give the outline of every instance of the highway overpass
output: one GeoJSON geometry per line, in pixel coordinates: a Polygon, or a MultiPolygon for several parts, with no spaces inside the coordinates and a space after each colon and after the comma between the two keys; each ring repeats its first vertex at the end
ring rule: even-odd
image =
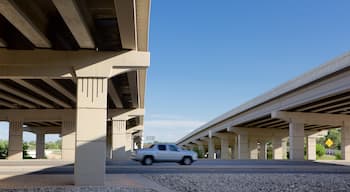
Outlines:
{"type": "Polygon", "coordinates": [[[250,101],[221,115],[195,130],[177,141],[177,144],[189,148],[197,147],[205,153],[208,152],[208,158],[214,158],[215,151],[220,151],[221,159],[266,159],[266,143],[271,141],[273,149],[273,159],[286,159],[287,147],[287,140],[289,140],[289,158],[293,160],[304,160],[304,141],[306,141],[307,151],[307,158],[310,160],[316,160],[316,137],[324,135],[324,130],[335,128],[341,128],[342,158],[345,160],[350,160],[350,55],[349,52],[313,70],[308,72],[297,78],[289,81],[266,93],[257,97],[250,101]]]}
{"type": "Polygon", "coordinates": [[[105,159],[125,159],[136,145],[140,146],[143,128],[144,103],[146,71],[150,63],[150,55],[148,51],[148,40],[150,5],[150,0],[114,0],[94,1],[62,0],[36,0],[32,1],[2,0],[0,4],[0,121],[8,121],[10,126],[9,131],[9,151],[8,160],[22,160],[22,149],[23,131],[29,131],[37,134],[37,157],[44,158],[44,135],[51,133],[61,134],[62,142],[62,160],[75,162],[75,185],[100,185],[104,183],[105,165],[105,159]]]}

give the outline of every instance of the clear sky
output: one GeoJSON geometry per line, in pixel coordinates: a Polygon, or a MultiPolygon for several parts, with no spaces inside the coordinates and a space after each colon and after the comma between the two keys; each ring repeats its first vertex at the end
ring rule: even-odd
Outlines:
{"type": "MultiPolygon", "coordinates": [[[[146,91],[146,105],[145,128],[144,136],[155,136],[156,140],[174,142],[181,137],[221,114],[271,89],[276,86],[336,57],[350,50],[350,0],[344,0],[263,0],[220,0],[216,1],[196,0],[152,0],[150,31],[150,39],[151,65],[148,71],[148,77],[146,91]]],[[[0,129],[0,138],[6,136],[5,129],[0,129]]],[[[25,136],[28,140],[34,136],[25,136]]],[[[0,123],[0,128],[7,126],[0,123]]]]}
{"type": "Polygon", "coordinates": [[[155,136],[158,141],[175,141],[200,125],[288,80],[293,78],[348,51],[350,47],[350,1],[346,0],[263,0],[221,0],[217,1],[189,0],[153,0],[151,12],[150,39],[151,65],[148,71],[148,77],[146,99],[145,135],[155,136]]]}

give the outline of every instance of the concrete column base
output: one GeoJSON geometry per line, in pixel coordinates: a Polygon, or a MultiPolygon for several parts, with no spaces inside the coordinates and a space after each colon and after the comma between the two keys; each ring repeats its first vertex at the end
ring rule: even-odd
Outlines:
{"type": "Polygon", "coordinates": [[[208,159],[214,159],[215,147],[214,141],[213,138],[209,138],[208,143],[208,159]]]}
{"type": "Polygon", "coordinates": [[[316,138],[314,137],[309,137],[311,136],[307,137],[307,156],[308,160],[316,160],[316,138]]]}
{"type": "Polygon", "coordinates": [[[220,152],[221,159],[228,160],[232,158],[230,158],[229,147],[229,139],[227,138],[222,138],[220,139],[221,145],[221,152],[220,150],[221,154],[220,152]]]}
{"type": "Polygon", "coordinates": [[[44,159],[45,157],[45,134],[40,132],[39,132],[37,133],[36,134],[36,159],[44,159]]]}
{"type": "Polygon", "coordinates": [[[348,161],[350,161],[350,122],[344,122],[343,126],[341,130],[341,143],[342,159],[348,161]]]}
{"type": "Polygon", "coordinates": [[[290,123],[289,126],[289,136],[290,140],[289,145],[290,143],[290,148],[289,155],[291,160],[304,160],[304,124],[302,123],[290,123]]]}
{"type": "Polygon", "coordinates": [[[10,121],[9,134],[8,156],[7,159],[10,160],[22,160],[23,158],[23,122],[21,121],[10,121]]]}
{"type": "Polygon", "coordinates": [[[272,140],[273,150],[273,159],[278,160],[282,160],[283,158],[283,151],[282,142],[282,138],[278,137],[274,137],[272,140]]]}
{"type": "Polygon", "coordinates": [[[249,139],[249,147],[250,159],[258,159],[258,155],[257,142],[256,138],[252,137],[250,138],[249,139]]]}
{"type": "Polygon", "coordinates": [[[112,151],[113,149],[112,156],[113,160],[125,160],[129,159],[127,154],[126,153],[126,120],[113,120],[112,125],[112,151]]]}
{"type": "Polygon", "coordinates": [[[248,135],[246,134],[239,134],[238,137],[238,159],[249,159],[249,155],[248,142],[248,135]]]}
{"type": "Polygon", "coordinates": [[[259,155],[258,155],[260,160],[266,160],[267,159],[266,156],[266,142],[261,140],[260,142],[260,146],[259,155]]]}
{"type": "Polygon", "coordinates": [[[76,138],[76,124],[75,120],[71,119],[73,120],[63,120],[62,125],[61,135],[62,141],[62,160],[67,161],[72,161],[72,163],[75,159],[76,138]]]}

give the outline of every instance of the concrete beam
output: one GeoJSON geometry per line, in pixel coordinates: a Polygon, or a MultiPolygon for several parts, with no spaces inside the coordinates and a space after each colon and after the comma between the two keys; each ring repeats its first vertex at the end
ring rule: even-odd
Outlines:
{"type": "Polygon", "coordinates": [[[60,121],[64,119],[70,119],[75,118],[76,114],[75,113],[76,110],[70,109],[63,109],[59,110],[53,109],[20,109],[22,110],[16,109],[9,109],[7,110],[1,110],[0,116],[0,120],[3,121],[7,121],[11,119],[13,119],[13,117],[22,117],[20,118],[24,120],[22,121],[60,121]]]}
{"type": "Polygon", "coordinates": [[[54,97],[48,93],[44,90],[33,85],[23,80],[19,79],[12,80],[19,84],[23,86],[44,97],[48,99],[65,108],[73,108],[70,105],[65,102],[60,100],[55,97],[54,97]]]}
{"type": "Polygon", "coordinates": [[[276,118],[281,119],[287,122],[294,123],[315,124],[323,125],[342,126],[345,120],[346,121],[350,121],[350,119],[349,115],[331,114],[310,113],[300,112],[295,112],[279,111],[275,111],[271,113],[272,118],[276,118]]]}
{"type": "Polygon", "coordinates": [[[0,101],[0,106],[4,106],[10,108],[17,108],[17,106],[13,104],[9,103],[5,101],[0,101]]]}
{"type": "Polygon", "coordinates": [[[124,0],[122,1],[118,0],[114,0],[118,23],[118,26],[120,34],[122,46],[125,49],[132,49],[137,50],[136,26],[135,15],[135,9],[134,0],[124,0]]]}
{"type": "Polygon", "coordinates": [[[108,118],[112,118],[114,120],[127,120],[133,118],[137,116],[143,116],[145,112],[145,110],[143,109],[137,108],[139,109],[125,109],[109,110],[108,113],[108,118]]]}
{"type": "Polygon", "coordinates": [[[109,93],[112,100],[114,104],[117,108],[123,108],[123,105],[119,96],[116,90],[114,85],[113,85],[112,81],[109,81],[108,84],[108,93],[109,93]]]}
{"type": "Polygon", "coordinates": [[[76,96],[70,92],[65,88],[61,85],[52,79],[42,79],[43,81],[61,93],[70,99],[75,102],[77,101],[76,96]]]}
{"type": "Polygon", "coordinates": [[[6,41],[1,38],[0,39],[0,47],[6,47],[7,45],[6,41]]]}
{"type": "Polygon", "coordinates": [[[146,79],[147,73],[145,69],[139,69],[141,70],[137,70],[137,74],[138,80],[137,84],[138,86],[138,95],[139,101],[138,99],[139,106],[140,108],[144,108],[145,107],[144,104],[145,95],[146,79]]]}
{"type": "Polygon", "coordinates": [[[43,106],[47,108],[54,108],[54,106],[50,104],[35,98],[35,97],[24,92],[19,91],[5,84],[0,82],[0,89],[1,89],[10,93],[17,96],[36,104],[39,105],[43,106]]]}
{"type": "Polygon", "coordinates": [[[38,126],[40,127],[33,126],[29,126],[31,127],[23,127],[23,131],[34,133],[38,133],[51,134],[61,134],[61,126],[56,126],[44,127],[38,126]]]}
{"type": "Polygon", "coordinates": [[[127,73],[127,75],[128,79],[129,87],[131,94],[132,107],[135,108],[139,106],[138,91],[138,87],[137,72],[131,72],[127,73]]]}
{"type": "Polygon", "coordinates": [[[81,48],[95,48],[95,45],[92,37],[86,23],[85,23],[84,19],[79,10],[79,8],[77,5],[76,0],[64,0],[66,1],[58,0],[52,0],[53,3],[62,17],[68,27],[81,48]]]}
{"type": "Polygon", "coordinates": [[[20,50],[16,51],[3,49],[0,52],[0,78],[22,78],[20,79],[29,78],[70,78],[74,76],[79,77],[111,77],[116,74],[112,73],[116,69],[146,69],[150,63],[150,54],[147,52],[129,51],[115,52],[99,52],[87,50],[75,51],[63,51],[41,50],[24,51],[20,50]],[[72,73],[76,73],[73,76],[72,73]]]}
{"type": "Polygon", "coordinates": [[[143,131],[143,125],[137,125],[137,126],[127,129],[126,132],[128,134],[132,134],[139,131],[143,131]]]}
{"type": "Polygon", "coordinates": [[[148,39],[150,15],[150,0],[143,0],[141,1],[135,1],[136,5],[136,19],[137,41],[137,45],[138,51],[148,51],[148,39]]]}
{"type": "Polygon", "coordinates": [[[50,48],[51,46],[50,42],[42,32],[32,23],[31,19],[26,16],[17,6],[13,0],[4,0],[0,1],[0,13],[13,25],[29,40],[37,47],[44,48],[50,48]]]}
{"type": "Polygon", "coordinates": [[[23,106],[29,108],[33,109],[37,107],[36,106],[28,102],[18,99],[8,95],[2,94],[0,94],[0,98],[7,100],[12,102],[23,106]]]}

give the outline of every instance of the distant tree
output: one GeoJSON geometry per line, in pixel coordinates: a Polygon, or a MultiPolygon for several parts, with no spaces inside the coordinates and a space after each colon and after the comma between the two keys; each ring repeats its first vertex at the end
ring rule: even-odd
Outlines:
{"type": "Polygon", "coordinates": [[[324,155],[325,153],[325,147],[321,144],[316,144],[316,153],[318,157],[320,157],[324,155]]]}
{"type": "Polygon", "coordinates": [[[23,147],[23,159],[32,159],[31,155],[30,157],[28,153],[29,146],[28,142],[24,142],[23,145],[22,149],[23,147]]]}
{"type": "Polygon", "coordinates": [[[4,140],[0,140],[0,159],[5,159],[7,157],[8,153],[8,141],[4,140]]]}
{"type": "Polygon", "coordinates": [[[331,139],[333,141],[333,145],[329,148],[333,149],[337,149],[340,150],[341,146],[341,134],[340,129],[330,129],[328,132],[327,136],[325,137],[325,141],[328,141],[326,140],[331,139]]]}
{"type": "Polygon", "coordinates": [[[58,140],[56,141],[50,141],[45,143],[45,149],[61,149],[61,144],[62,146],[61,141],[62,140],[58,140]]]}

